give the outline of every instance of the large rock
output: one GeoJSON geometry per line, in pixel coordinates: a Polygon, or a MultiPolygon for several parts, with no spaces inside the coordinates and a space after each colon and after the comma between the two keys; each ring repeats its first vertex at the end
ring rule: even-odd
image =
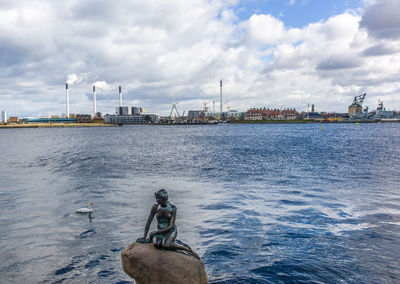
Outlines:
{"type": "Polygon", "coordinates": [[[208,282],[203,262],[194,257],[173,251],[156,249],[152,243],[132,243],[121,252],[121,257],[123,269],[127,274],[135,279],[137,284],[194,284],[205,284],[208,282]]]}

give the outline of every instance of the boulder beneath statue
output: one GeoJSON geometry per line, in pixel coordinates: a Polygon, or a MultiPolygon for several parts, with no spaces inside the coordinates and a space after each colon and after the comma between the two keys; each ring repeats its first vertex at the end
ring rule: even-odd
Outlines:
{"type": "Polygon", "coordinates": [[[160,249],[156,249],[152,243],[132,243],[121,252],[121,260],[124,271],[135,280],[137,284],[157,284],[161,283],[168,284],[207,284],[207,279],[204,263],[200,260],[194,257],[179,252],[160,249]]]}

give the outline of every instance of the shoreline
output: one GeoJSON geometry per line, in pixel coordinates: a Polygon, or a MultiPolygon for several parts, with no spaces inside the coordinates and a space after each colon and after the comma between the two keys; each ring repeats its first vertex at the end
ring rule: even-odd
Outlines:
{"type": "MultiPolygon", "coordinates": [[[[214,123],[203,123],[181,124],[159,124],[155,123],[151,124],[128,124],[124,125],[112,124],[90,123],[33,123],[31,124],[0,124],[0,129],[30,128],[50,128],[73,127],[111,127],[122,126],[137,125],[160,126],[165,126],[196,125],[216,125],[221,123],[212,124],[214,123]]],[[[356,123],[354,124],[367,123],[399,123],[399,121],[324,121],[302,120],[271,120],[249,121],[239,120],[241,121],[236,121],[232,120],[227,124],[349,124],[356,123]]]]}
{"type": "Polygon", "coordinates": [[[6,124],[0,125],[0,129],[19,128],[50,128],[69,127],[111,127],[120,126],[116,124],[111,124],[91,123],[33,123],[31,124],[6,124]]]}
{"type": "Polygon", "coordinates": [[[357,123],[380,123],[381,121],[352,121],[325,121],[305,120],[268,120],[250,121],[246,121],[240,120],[242,121],[230,121],[230,123],[235,124],[313,124],[317,123],[328,124],[337,124],[344,123],[342,124],[357,123]]]}

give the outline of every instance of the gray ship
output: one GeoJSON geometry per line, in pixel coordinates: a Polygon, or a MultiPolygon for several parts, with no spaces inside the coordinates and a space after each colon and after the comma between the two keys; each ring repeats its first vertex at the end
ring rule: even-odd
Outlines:
{"type": "Polygon", "coordinates": [[[388,111],[383,105],[383,102],[379,100],[378,103],[378,107],[376,111],[370,112],[367,106],[363,110],[362,105],[366,95],[366,92],[365,94],[354,97],[353,103],[349,107],[348,111],[349,115],[349,119],[347,120],[354,121],[374,121],[391,122],[400,121],[400,116],[392,111],[388,111]]]}

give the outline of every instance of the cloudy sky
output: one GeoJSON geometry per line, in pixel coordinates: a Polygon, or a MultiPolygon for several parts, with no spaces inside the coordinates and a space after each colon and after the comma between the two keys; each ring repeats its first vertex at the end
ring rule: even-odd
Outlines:
{"type": "Polygon", "coordinates": [[[319,111],[345,112],[354,95],[367,93],[365,104],[375,109],[380,98],[388,109],[400,109],[400,0],[153,0],[142,1],[132,0],[65,0],[61,1],[41,0],[0,0],[0,110],[7,110],[9,115],[32,116],[65,113],[65,82],[70,81],[70,113],[92,113],[92,85],[96,84],[98,111],[110,114],[118,104],[118,86],[122,85],[124,105],[138,105],[153,113],[168,114],[172,103],[178,103],[179,110],[201,109],[206,101],[212,109],[212,101],[219,102],[219,79],[223,80],[224,105],[244,112],[250,107],[293,108],[303,112],[313,102],[319,111]]]}

